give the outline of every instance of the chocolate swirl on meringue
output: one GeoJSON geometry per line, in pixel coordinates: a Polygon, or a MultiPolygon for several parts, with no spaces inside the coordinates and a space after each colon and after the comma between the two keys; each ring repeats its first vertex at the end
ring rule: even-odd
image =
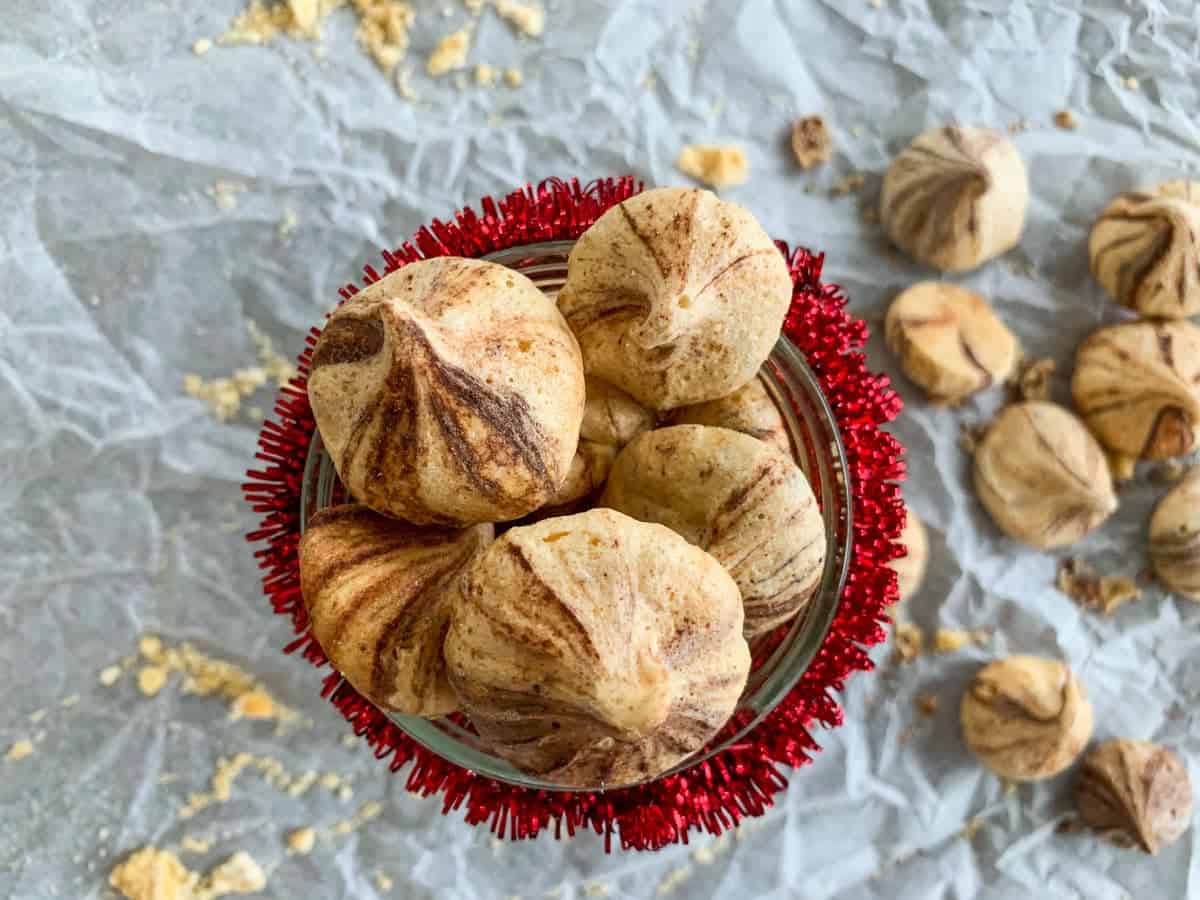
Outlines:
{"type": "Polygon", "coordinates": [[[1117,302],[1151,318],[1181,319],[1200,314],[1200,182],[1170,181],[1145,191],[1128,192],[1118,195],[1101,214],[1093,227],[1089,241],[1090,268],[1098,281],[1117,302]]]}
{"type": "Polygon", "coordinates": [[[746,683],[750,658],[742,633],[742,610],[736,586],[717,561],[661,526],[643,524],[610,510],[598,509],[509,530],[469,567],[461,583],[461,597],[454,605],[445,651],[450,680],[472,722],[492,750],[526,772],[565,786],[591,787],[631,783],[654,777],[702,747],[728,720],[746,683]]]}
{"type": "Polygon", "coordinates": [[[1015,246],[1023,228],[1028,196],[1028,181],[1022,161],[1012,142],[991,130],[952,125],[925,132],[896,157],[884,177],[881,200],[880,217],[891,242],[917,260],[945,271],[969,270],[1015,246]]]}
{"type": "Polygon", "coordinates": [[[308,390],[318,427],[343,482],[355,498],[379,512],[421,524],[459,525],[516,518],[544,504],[561,486],[574,454],[583,412],[583,372],[578,346],[554,305],[525,276],[493,264],[450,256],[409,264],[361,292],[334,312],[314,350],[308,390]]]}
{"type": "Polygon", "coordinates": [[[413,715],[435,717],[454,711],[458,705],[446,677],[442,646],[448,625],[455,580],[470,561],[492,540],[492,525],[479,525],[463,530],[421,527],[382,516],[361,505],[353,504],[325,508],[311,518],[299,546],[301,588],[313,635],[333,664],[356,689],[379,707],[413,715]]]}
{"type": "Polygon", "coordinates": [[[791,457],[744,433],[702,425],[680,425],[645,433],[630,443],[617,458],[600,503],[641,520],[663,524],[715,557],[730,572],[742,595],[747,640],[757,637],[796,616],[806,606],[820,584],[827,549],[824,522],[807,479],[791,457]]]}

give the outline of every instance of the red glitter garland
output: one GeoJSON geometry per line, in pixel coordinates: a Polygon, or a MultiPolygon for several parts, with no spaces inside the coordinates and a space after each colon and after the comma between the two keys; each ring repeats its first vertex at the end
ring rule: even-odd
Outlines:
{"type": "MultiPolygon", "coordinates": [[[[411,763],[405,788],[422,796],[442,794],[444,814],[461,808],[469,824],[489,823],[494,834],[524,840],[552,827],[557,837],[588,828],[604,836],[607,849],[616,833],[623,849],[650,850],[686,840],[693,829],[718,834],[747,817],[761,816],[788,782],[779,768],[804,766],[819,749],[809,730],[814,722],[833,728],[843,723],[842,710],[830,692],[842,689],[849,674],[873,668],[866,649],[885,640],[886,607],[897,597],[895,574],[884,565],[904,552],[896,540],[905,518],[898,483],[905,477],[901,445],[879,427],[895,418],[902,406],[886,376],[870,373],[859,350],[867,338],[867,326],[847,314],[840,288],[820,283],[824,255],[780,244],[796,286],[784,330],[816,373],[837,419],[850,466],[854,509],[853,549],[848,580],[833,625],[811,665],[784,701],[741,743],[681,773],[638,787],[602,793],[533,791],[497,782],[449,763],[414,742],[334,672],[325,679],[323,692],[394,772],[411,763]]],[[[297,553],[302,472],[315,425],[305,390],[308,365],[319,330],[314,328],[299,359],[300,376],[281,392],[274,409],[277,420],[264,422],[256,456],[265,466],[249,471],[243,494],[262,522],[246,539],[266,545],[256,550],[264,590],[276,613],[290,616],[298,638],[284,648],[320,667],[328,662],[310,634],[299,587],[297,553]]],[[[479,212],[464,208],[449,222],[434,221],[397,250],[383,252],[385,274],[415,260],[441,255],[477,256],[522,244],[578,237],[603,211],[642,190],[631,176],[588,183],[553,179],[513,192],[499,202],[484,197],[479,212]]],[[[382,276],[366,265],[363,281],[370,284],[382,276]]],[[[358,291],[350,284],[340,291],[344,299],[358,291]]]]}

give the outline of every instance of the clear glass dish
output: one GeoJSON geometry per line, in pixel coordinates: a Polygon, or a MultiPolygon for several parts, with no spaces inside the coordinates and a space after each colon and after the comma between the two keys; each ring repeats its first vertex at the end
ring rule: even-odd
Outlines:
{"type": "MultiPolygon", "coordinates": [[[[852,511],[849,468],[834,416],[811,369],[793,344],[782,336],[762,369],[763,380],[787,424],[796,460],[809,478],[824,518],[829,550],[818,592],[799,617],[752,644],[753,666],[745,691],[731,720],[709,744],[664,774],[674,774],[705,760],[738,743],[790,692],[812,661],[831,626],[847,577],[852,535],[852,511]]],[[[514,785],[541,790],[574,790],[522,772],[492,753],[461,717],[432,720],[387,712],[390,719],[409,736],[435,754],[468,770],[514,785]]],[[[552,299],[565,282],[567,257],[574,242],[562,241],[526,245],[482,257],[522,272],[552,299]]],[[[329,456],[325,451],[319,433],[314,433],[303,474],[300,523],[302,533],[310,516],[325,507],[348,500],[329,456]]],[[[594,790],[613,790],[633,785],[593,785],[594,790]]]]}

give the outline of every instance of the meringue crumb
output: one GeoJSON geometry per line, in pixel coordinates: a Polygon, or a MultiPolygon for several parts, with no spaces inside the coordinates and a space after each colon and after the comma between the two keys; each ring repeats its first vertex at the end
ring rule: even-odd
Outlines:
{"type": "Polygon", "coordinates": [[[101,670],[97,677],[100,684],[106,687],[112,687],[121,676],[123,670],[117,665],[111,665],[101,670]]]}
{"type": "Polygon", "coordinates": [[[1139,90],[1140,84],[1139,79],[1133,76],[1126,77],[1123,83],[1126,88],[1134,91],[1139,90]]]}
{"type": "Polygon", "coordinates": [[[895,625],[894,635],[895,653],[901,663],[910,663],[923,653],[924,645],[924,635],[919,626],[908,622],[900,622],[895,625]]]}
{"type": "Polygon", "coordinates": [[[307,826],[290,831],[286,838],[287,849],[290,853],[304,855],[309,854],[315,845],[316,833],[314,828],[307,826]]]}
{"type": "Polygon", "coordinates": [[[1083,560],[1076,557],[1070,557],[1060,561],[1056,578],[1056,587],[1083,608],[1099,609],[1105,616],[1112,616],[1119,607],[1140,597],[1140,591],[1133,579],[1122,576],[1097,576],[1091,566],[1083,560]]]}
{"type": "Polygon", "coordinates": [[[192,46],[193,53],[198,56],[202,56],[208,53],[213,48],[213,43],[211,39],[206,38],[202,38],[195,41],[192,46]]]}
{"type": "Polygon", "coordinates": [[[80,698],[78,694],[72,694],[63,698],[60,705],[64,708],[71,708],[78,704],[80,698]]]}
{"type": "Polygon", "coordinates": [[[340,835],[349,834],[380,815],[383,809],[382,804],[377,801],[367,801],[351,819],[339,821],[333,828],[334,833],[340,835]]]}
{"type": "Polygon", "coordinates": [[[406,0],[353,0],[353,6],[360,19],[355,35],[357,41],[368,53],[383,72],[390,74],[405,56],[409,47],[409,32],[415,20],[415,10],[406,0]]]}
{"type": "Polygon", "coordinates": [[[297,216],[294,211],[288,210],[280,221],[277,226],[277,234],[282,239],[287,239],[295,229],[297,225],[297,216]]]}
{"type": "Polygon", "coordinates": [[[343,784],[336,790],[336,795],[340,801],[347,802],[353,797],[353,788],[348,784],[343,784]]]}
{"type": "Polygon", "coordinates": [[[477,85],[484,87],[493,87],[500,75],[493,66],[485,63],[476,64],[474,71],[474,79],[477,85]]]}
{"type": "Polygon", "coordinates": [[[337,773],[329,772],[320,776],[319,783],[321,787],[333,791],[337,789],[341,783],[341,777],[337,773]]]}
{"type": "Polygon", "coordinates": [[[210,840],[203,839],[190,836],[186,836],[179,842],[183,851],[194,853],[206,853],[211,849],[212,843],[210,840]]]}
{"type": "Polygon", "coordinates": [[[259,892],[266,887],[266,876],[256,860],[244,851],[238,851],[203,878],[195,893],[197,900],[204,898],[215,898],[230,894],[245,894],[259,892]]]}
{"type": "Polygon", "coordinates": [[[354,734],[350,733],[348,734],[344,734],[339,738],[339,742],[344,746],[348,748],[354,748],[358,746],[359,738],[354,734]]]}
{"type": "Polygon", "coordinates": [[[965,840],[969,841],[973,840],[976,835],[985,823],[983,819],[979,817],[973,817],[968,821],[960,832],[960,834],[965,840]]]}
{"type": "Polygon", "coordinates": [[[749,168],[747,157],[741,147],[733,145],[687,145],[682,148],[676,161],[676,168],[683,173],[715,188],[721,188],[741,184],[747,180],[749,168]]]}
{"type": "Polygon", "coordinates": [[[656,896],[661,897],[667,896],[675,890],[679,885],[690,877],[691,873],[690,867],[682,866],[674,869],[660,882],[656,890],[656,896]]]}
{"type": "Polygon", "coordinates": [[[467,11],[473,16],[477,16],[481,14],[485,0],[463,0],[463,4],[467,11]]]}
{"type": "Polygon", "coordinates": [[[601,898],[608,897],[611,891],[611,886],[604,882],[592,881],[584,885],[584,893],[586,897],[597,898],[601,898]]]}
{"type": "Polygon", "coordinates": [[[263,690],[259,689],[248,692],[236,698],[231,707],[231,719],[235,721],[240,719],[263,720],[275,718],[275,706],[273,698],[263,690]]]}
{"type": "Polygon", "coordinates": [[[294,21],[297,27],[307,32],[314,28],[317,23],[320,13],[318,0],[287,0],[294,21]]]}
{"type": "Polygon", "coordinates": [[[545,12],[542,7],[532,4],[519,3],[514,0],[495,0],[495,9],[498,15],[507,21],[522,35],[532,37],[537,37],[543,34],[545,22],[545,12]]]}
{"type": "Polygon", "coordinates": [[[413,68],[408,65],[397,68],[394,80],[397,93],[404,99],[410,102],[414,102],[418,99],[418,95],[412,85],[411,80],[413,73],[413,68]]]}
{"type": "Polygon", "coordinates": [[[33,754],[34,748],[33,743],[27,739],[19,739],[10,746],[5,755],[7,761],[14,762],[22,760],[33,754]]]}
{"type": "Polygon", "coordinates": [[[157,779],[157,783],[163,785],[167,785],[177,782],[179,777],[177,774],[170,772],[162,772],[157,779]]]}
{"type": "Polygon", "coordinates": [[[426,68],[429,75],[433,77],[438,77],[452,71],[464,68],[466,64],[466,59],[470,49],[471,39],[470,28],[466,26],[444,37],[436,46],[428,58],[426,68]]]}
{"type": "Polygon", "coordinates": [[[42,708],[31,712],[29,716],[29,721],[35,725],[44,719],[47,713],[46,709],[42,708]]]}
{"type": "Polygon", "coordinates": [[[210,780],[210,788],[208,792],[188,794],[186,802],[179,810],[180,817],[186,819],[193,817],[196,813],[218,803],[224,803],[230,799],[235,782],[246,770],[252,769],[261,775],[271,787],[289,792],[293,780],[279,761],[270,757],[258,756],[245,752],[240,752],[229,758],[223,757],[219,759],[210,780]]]}
{"type": "Polygon", "coordinates": [[[1054,117],[1054,122],[1057,127],[1064,130],[1076,130],[1078,126],[1078,122],[1071,111],[1065,109],[1057,112],[1054,117]]]}
{"type": "Polygon", "coordinates": [[[318,776],[317,772],[310,770],[303,773],[294,779],[287,788],[287,792],[290,796],[295,797],[301,796],[307,792],[317,780],[318,776]]]}
{"type": "Polygon", "coordinates": [[[935,652],[941,654],[957,652],[973,642],[971,633],[963,630],[939,628],[935,633],[934,644],[935,652]]]}
{"type": "Polygon", "coordinates": [[[139,689],[144,696],[152,697],[158,694],[167,682],[168,676],[167,670],[160,666],[154,665],[146,665],[139,671],[137,681],[139,689]]]}
{"type": "Polygon", "coordinates": [[[377,888],[382,891],[390,891],[394,885],[394,880],[382,871],[377,871],[374,876],[374,880],[377,888]]]}
{"type": "Polygon", "coordinates": [[[932,717],[936,714],[940,700],[937,696],[928,694],[917,695],[914,699],[914,703],[918,711],[922,714],[928,717],[932,717]]]}
{"type": "Polygon", "coordinates": [[[869,0],[869,4],[874,8],[878,10],[883,8],[884,4],[884,0],[869,0]]]}
{"type": "Polygon", "coordinates": [[[515,88],[520,87],[523,83],[524,77],[522,72],[519,68],[513,67],[509,67],[505,69],[504,76],[505,83],[510,87],[515,88]]]}
{"type": "Polygon", "coordinates": [[[199,880],[197,874],[186,868],[175,854],[152,847],[143,847],[133,853],[111,871],[108,884],[128,900],[186,900],[195,896],[194,892],[199,880]]]}
{"type": "Polygon", "coordinates": [[[798,119],[793,125],[791,135],[791,145],[795,158],[801,169],[807,170],[830,159],[832,154],[832,138],[823,117],[818,114],[798,119]]]}
{"type": "Polygon", "coordinates": [[[703,865],[709,865],[715,862],[718,855],[729,847],[729,834],[724,834],[709,842],[707,845],[699,847],[692,853],[692,859],[697,863],[703,865]]]}
{"type": "Polygon", "coordinates": [[[865,185],[865,175],[858,173],[851,173],[836,180],[831,187],[830,192],[832,196],[837,197],[845,196],[858,191],[865,185]]]}
{"type": "Polygon", "coordinates": [[[216,205],[222,212],[229,212],[237,208],[238,201],[238,195],[246,191],[246,185],[240,182],[227,180],[218,180],[205,189],[205,193],[216,205]]]}

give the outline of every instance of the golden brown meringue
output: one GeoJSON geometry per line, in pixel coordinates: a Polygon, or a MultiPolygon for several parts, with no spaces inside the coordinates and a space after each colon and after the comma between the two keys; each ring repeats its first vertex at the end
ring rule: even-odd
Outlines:
{"type": "Polygon", "coordinates": [[[1011,140],[992,130],[951,125],[924,132],[893,161],[884,178],[881,199],[881,220],[891,241],[913,258],[944,271],[969,270],[1015,246],[1023,229],[1029,190],[1024,164],[1011,140]]]}
{"type": "Polygon", "coordinates": [[[729,719],[746,682],[751,657],[742,633],[742,610],[736,584],[712,557],[660,526],[641,523],[611,510],[597,509],[509,530],[476,559],[463,577],[444,648],[450,680],[472,722],[493,751],[526,772],[561,785],[587,787],[625,784],[655,777],[704,746],[729,719]]]}
{"type": "Polygon", "coordinates": [[[639,433],[654,427],[654,415],[626,393],[597,378],[588,375],[586,382],[586,398],[579,443],[566,479],[546,507],[553,509],[563,507],[588,497],[603,486],[619,450],[639,433]]]}
{"type": "Polygon", "coordinates": [[[1170,181],[1146,190],[1122,193],[1116,197],[1102,213],[1093,227],[1089,241],[1089,254],[1092,271],[1097,280],[1116,301],[1146,317],[1177,319],[1200,314],[1200,182],[1170,181]]]}
{"type": "Polygon", "coordinates": [[[741,591],[745,613],[745,634],[748,640],[764,633],[796,616],[810,600],[823,575],[826,547],[824,522],[807,479],[792,459],[751,436],[726,429],[695,425],[681,425],[645,433],[634,439],[617,457],[600,503],[641,520],[661,523],[708,552],[726,567],[741,591]]]}
{"type": "Polygon", "coordinates": [[[379,512],[420,524],[460,525],[517,518],[548,502],[563,482],[575,452],[583,412],[584,379],[578,345],[553,303],[523,275],[495,264],[454,257],[442,257],[409,264],[360,292],[334,312],[314,349],[308,391],[320,433],[342,479],[355,498],[379,512]]]}
{"type": "Polygon", "coordinates": [[[479,525],[463,530],[418,526],[384,517],[357,503],[325,508],[310,518],[299,546],[301,588],[314,636],[335,667],[364,696],[381,708],[413,715],[435,717],[454,711],[458,705],[446,677],[442,646],[448,624],[455,581],[467,564],[493,539],[492,525],[479,525]]]}
{"type": "Polygon", "coordinates": [[[792,295],[792,281],[785,260],[769,236],[747,210],[700,189],[662,188],[641,193],[607,211],[581,236],[570,254],[567,281],[559,296],[559,306],[580,342],[586,370],[620,388],[651,409],[664,410],[726,396],[753,379],[777,340],[792,295]]]}
{"type": "Polygon", "coordinates": [[[762,380],[763,376],[759,376],[728,396],[703,403],[687,406],[674,411],[668,418],[669,424],[692,424],[719,427],[741,432],[757,438],[788,456],[792,456],[792,447],[784,417],[769,394],[762,380]]]}

